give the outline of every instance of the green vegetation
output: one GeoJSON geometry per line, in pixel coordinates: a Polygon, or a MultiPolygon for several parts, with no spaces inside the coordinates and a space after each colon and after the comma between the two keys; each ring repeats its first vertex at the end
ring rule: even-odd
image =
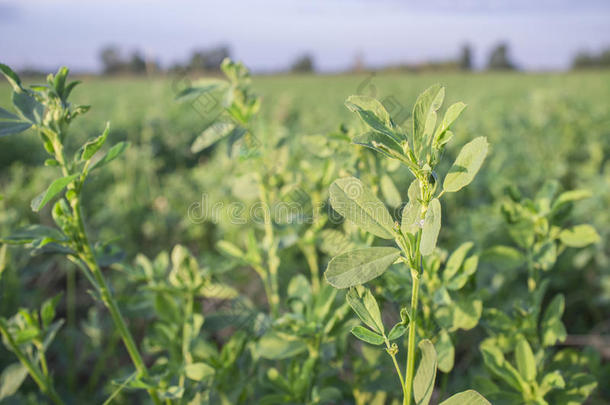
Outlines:
{"type": "Polygon", "coordinates": [[[78,88],[62,68],[39,87],[24,83],[2,64],[9,85],[0,86],[0,308],[0,403],[12,403],[319,404],[551,404],[606,403],[610,397],[607,347],[610,277],[608,265],[610,74],[593,72],[557,75],[489,74],[252,77],[242,64],[224,60],[221,77],[202,79],[85,78],[78,88]]]}

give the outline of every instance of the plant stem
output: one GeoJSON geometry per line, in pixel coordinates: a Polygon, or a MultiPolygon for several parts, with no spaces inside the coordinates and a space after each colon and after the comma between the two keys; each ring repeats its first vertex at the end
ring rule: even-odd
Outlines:
{"type": "MultiPolygon", "coordinates": [[[[148,370],[141,356],[117,304],[112,294],[99,266],[98,265],[88,240],[81,211],[80,196],[76,196],[71,202],[74,215],[77,222],[79,234],[77,243],[79,248],[78,255],[88,268],[96,282],[99,289],[100,298],[109,311],[117,330],[121,337],[130,357],[140,376],[144,377],[148,376],[148,370]]],[[[155,404],[160,405],[160,401],[155,389],[149,389],[148,392],[155,404]]]]}
{"type": "MultiPolygon", "coordinates": [[[[66,296],[68,340],[68,347],[74,347],[74,334],[76,329],[75,325],[76,317],[76,271],[72,266],[68,266],[66,277],[66,286],[67,292],[66,296]]],[[[68,356],[70,367],[68,374],[68,384],[73,393],[76,389],[76,374],[77,368],[75,358],[75,354],[73,350],[70,350],[68,356]]]]}
{"type": "Polygon", "coordinates": [[[301,249],[305,257],[309,267],[311,275],[311,284],[313,293],[316,294],[320,288],[320,284],[319,267],[317,257],[316,248],[314,244],[306,243],[301,245],[301,249]]]}
{"type": "Polygon", "coordinates": [[[389,341],[386,337],[385,340],[386,350],[391,357],[399,378],[403,392],[403,396],[407,395],[406,394],[406,389],[405,384],[400,367],[399,366],[396,358],[396,354],[391,350],[391,346],[389,341]]]}
{"type": "MultiPolygon", "coordinates": [[[[423,230],[418,230],[414,250],[410,256],[410,271],[412,279],[412,287],[409,330],[407,346],[407,361],[405,375],[405,394],[403,400],[403,405],[410,405],[412,401],[415,355],[416,327],[420,276],[423,270],[422,256],[420,250],[421,241],[423,230]]],[[[420,181],[421,194],[420,197],[422,201],[425,201],[427,188],[427,183],[420,181]]],[[[424,219],[427,209],[427,203],[423,208],[421,214],[421,218],[424,219]]]]}
{"type": "Polygon", "coordinates": [[[42,372],[46,379],[47,378],[49,374],[48,370],[46,358],[43,351],[42,350],[42,344],[36,345],[39,352],[39,359],[42,372]]]}
{"type": "Polygon", "coordinates": [[[269,283],[269,293],[267,297],[272,317],[276,319],[279,314],[279,302],[278,269],[280,261],[279,257],[277,255],[277,245],[274,239],[273,225],[271,216],[269,200],[266,187],[261,177],[259,184],[259,190],[264,216],[264,223],[265,235],[264,244],[267,250],[268,281],[269,283]]]}
{"type": "Polygon", "coordinates": [[[22,352],[20,348],[13,339],[12,335],[9,333],[3,320],[0,323],[0,334],[4,337],[11,349],[19,360],[25,366],[33,380],[34,380],[42,392],[46,395],[57,405],[64,405],[64,403],[56,392],[50,380],[42,374],[42,373],[34,363],[22,352]]]}
{"type": "MultiPolygon", "coordinates": [[[[190,340],[191,336],[187,332],[191,331],[189,327],[193,311],[193,297],[189,290],[185,306],[185,312],[183,324],[182,339],[182,352],[183,360],[185,365],[192,363],[192,357],[190,353],[190,340]]],[[[184,388],[185,380],[185,375],[181,374],[179,381],[179,386],[184,388]]]]}
{"type": "Polygon", "coordinates": [[[403,405],[410,405],[412,398],[413,381],[414,373],[415,349],[416,331],[416,316],[418,304],[418,298],[419,284],[420,280],[418,271],[414,269],[411,269],[412,281],[412,290],[410,315],[411,319],[409,326],[408,344],[405,389],[405,395],[403,401],[403,405]]]}

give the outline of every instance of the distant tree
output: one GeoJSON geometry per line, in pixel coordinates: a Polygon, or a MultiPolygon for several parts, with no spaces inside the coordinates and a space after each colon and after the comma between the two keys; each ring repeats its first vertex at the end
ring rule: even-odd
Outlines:
{"type": "Polygon", "coordinates": [[[465,70],[472,70],[472,53],[471,48],[469,44],[466,44],[462,46],[459,59],[459,63],[460,69],[465,70]]]}
{"type": "Polygon", "coordinates": [[[100,58],[103,65],[103,72],[106,74],[114,74],[119,72],[124,69],[124,61],[122,58],[119,48],[113,45],[111,45],[103,48],[100,52],[100,58]]]}
{"type": "Polygon", "coordinates": [[[610,48],[601,53],[599,58],[601,66],[606,67],[610,67],[610,48]]]}
{"type": "Polygon", "coordinates": [[[516,68],[514,64],[510,61],[509,56],[509,48],[507,44],[501,43],[494,48],[491,53],[487,67],[490,70],[512,70],[516,68]]]}
{"type": "Polygon", "coordinates": [[[572,69],[588,69],[595,68],[599,69],[604,68],[610,68],[610,48],[600,52],[599,54],[593,54],[583,51],[578,53],[575,57],[572,64],[572,69]]]}
{"type": "Polygon", "coordinates": [[[131,73],[137,74],[141,74],[146,73],[147,65],[145,60],[137,50],[132,53],[128,63],[127,64],[127,70],[131,73]]]}
{"type": "Polygon", "coordinates": [[[100,56],[103,66],[103,74],[112,74],[127,73],[139,75],[158,70],[157,62],[151,61],[147,61],[139,50],[135,50],[130,54],[128,58],[124,58],[120,49],[116,46],[106,46],[100,51],[100,56]]]}
{"type": "Polygon", "coordinates": [[[291,71],[297,73],[310,73],[315,70],[314,65],[314,61],[312,56],[308,54],[304,54],[296,59],[291,68],[291,71]]]}
{"type": "Polygon", "coordinates": [[[219,71],[222,61],[226,58],[230,56],[230,49],[226,46],[220,46],[218,47],[202,50],[198,50],[193,52],[187,65],[187,69],[193,71],[219,71]]]}

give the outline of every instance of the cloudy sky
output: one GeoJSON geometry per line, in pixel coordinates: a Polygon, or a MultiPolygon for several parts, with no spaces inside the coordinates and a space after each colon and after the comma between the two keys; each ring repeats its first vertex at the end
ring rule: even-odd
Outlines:
{"type": "Polygon", "coordinates": [[[234,57],[244,61],[255,70],[264,71],[286,68],[300,54],[308,52],[314,55],[317,67],[324,71],[340,70],[352,65],[356,55],[361,54],[368,66],[448,58],[456,55],[462,43],[472,44],[476,66],[483,66],[492,45],[507,40],[516,63],[527,69],[563,69],[569,67],[573,55],[580,50],[598,51],[610,45],[610,0],[303,0],[198,0],[0,0],[0,61],[20,68],[31,66],[51,68],[65,63],[75,70],[100,70],[99,51],[103,45],[118,44],[127,52],[136,48],[166,65],[186,59],[192,50],[223,44],[229,44],[234,57]]]}

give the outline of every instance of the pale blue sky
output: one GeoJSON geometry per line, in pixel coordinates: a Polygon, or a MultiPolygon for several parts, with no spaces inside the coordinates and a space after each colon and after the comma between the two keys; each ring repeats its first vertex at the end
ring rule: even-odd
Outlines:
{"type": "Polygon", "coordinates": [[[0,61],[17,67],[40,66],[52,68],[64,63],[76,70],[97,70],[100,66],[98,52],[103,45],[112,43],[120,45],[127,51],[137,48],[165,65],[186,59],[191,50],[221,44],[230,44],[233,56],[259,71],[285,69],[300,53],[309,52],[315,56],[317,66],[324,71],[342,70],[352,65],[356,54],[361,53],[367,66],[445,58],[457,54],[460,45],[467,42],[473,46],[476,65],[483,65],[492,46],[502,40],[509,41],[515,62],[526,69],[561,69],[569,67],[573,54],[579,50],[598,51],[610,45],[610,0],[402,0],[233,0],[229,1],[161,0],[0,0],[0,61]]]}

